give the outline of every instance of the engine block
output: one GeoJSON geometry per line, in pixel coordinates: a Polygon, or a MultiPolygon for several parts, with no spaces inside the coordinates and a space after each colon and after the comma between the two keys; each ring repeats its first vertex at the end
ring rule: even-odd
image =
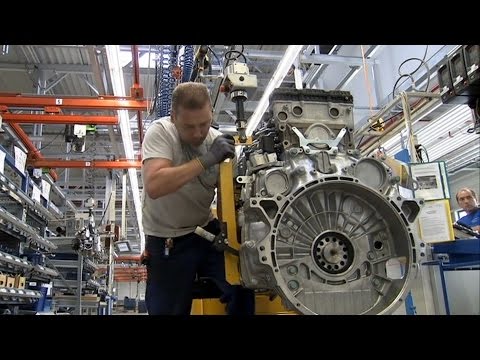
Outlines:
{"type": "Polygon", "coordinates": [[[237,167],[237,186],[239,190],[239,224],[241,228],[240,265],[242,283],[249,288],[274,292],[280,296],[285,306],[302,314],[389,314],[404,302],[424,248],[418,239],[416,221],[422,202],[416,199],[405,199],[399,195],[395,177],[384,163],[373,158],[361,158],[354,144],[353,98],[349,92],[316,90],[276,89],[271,96],[269,112],[265,114],[261,128],[254,133],[254,142],[240,157],[237,167]],[[387,270],[395,264],[402,274],[394,276],[387,270]]]}

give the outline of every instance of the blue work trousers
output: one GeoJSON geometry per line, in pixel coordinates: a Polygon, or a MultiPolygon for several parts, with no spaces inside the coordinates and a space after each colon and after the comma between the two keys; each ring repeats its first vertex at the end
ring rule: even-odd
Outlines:
{"type": "MultiPolygon", "coordinates": [[[[254,291],[238,286],[232,286],[226,281],[225,270],[224,253],[216,250],[210,242],[193,233],[173,239],[173,245],[166,255],[165,251],[165,238],[147,235],[146,248],[148,255],[147,269],[146,304],[149,315],[189,315],[191,311],[194,281],[196,277],[208,277],[216,284],[224,295],[219,299],[227,304],[227,315],[254,315],[254,291]]],[[[218,220],[214,219],[204,229],[214,234],[218,234],[220,230],[218,220]]]]}

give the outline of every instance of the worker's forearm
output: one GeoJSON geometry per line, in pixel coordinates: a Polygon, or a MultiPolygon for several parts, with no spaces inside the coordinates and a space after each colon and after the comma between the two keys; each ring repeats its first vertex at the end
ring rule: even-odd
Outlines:
{"type": "Polygon", "coordinates": [[[151,180],[149,183],[148,195],[154,199],[174,192],[203,172],[203,168],[201,164],[198,160],[195,159],[179,166],[163,168],[154,173],[151,180]]]}

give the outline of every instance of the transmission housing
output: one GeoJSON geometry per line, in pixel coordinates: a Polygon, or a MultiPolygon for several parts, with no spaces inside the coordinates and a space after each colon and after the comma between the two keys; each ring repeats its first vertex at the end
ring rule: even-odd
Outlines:
{"type": "Polygon", "coordinates": [[[424,248],[417,236],[417,216],[423,202],[417,199],[406,199],[398,194],[397,178],[393,176],[390,168],[375,158],[362,158],[354,143],[353,97],[349,92],[337,91],[284,89],[280,88],[271,94],[269,111],[264,115],[260,128],[253,134],[253,144],[244,150],[237,164],[238,221],[241,229],[240,268],[243,286],[280,296],[285,307],[303,314],[389,314],[402,304],[408,292],[424,248]],[[394,276],[389,272],[390,268],[400,269],[401,274],[394,276]]]}

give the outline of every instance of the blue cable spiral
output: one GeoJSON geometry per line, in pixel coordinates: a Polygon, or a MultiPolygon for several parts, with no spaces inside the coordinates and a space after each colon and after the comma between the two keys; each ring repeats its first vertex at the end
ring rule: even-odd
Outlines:
{"type": "Polygon", "coordinates": [[[194,65],[194,49],[193,45],[185,45],[184,48],[184,53],[182,57],[181,58],[181,63],[180,65],[183,71],[182,72],[182,82],[186,82],[190,81],[190,80],[194,65]]]}
{"type": "Polygon", "coordinates": [[[159,77],[158,81],[159,85],[159,90],[156,106],[156,112],[157,118],[170,115],[172,94],[175,84],[175,79],[172,74],[172,71],[177,62],[177,51],[175,45],[161,45],[159,48],[159,57],[157,58],[157,62],[159,70],[159,77]]]}

